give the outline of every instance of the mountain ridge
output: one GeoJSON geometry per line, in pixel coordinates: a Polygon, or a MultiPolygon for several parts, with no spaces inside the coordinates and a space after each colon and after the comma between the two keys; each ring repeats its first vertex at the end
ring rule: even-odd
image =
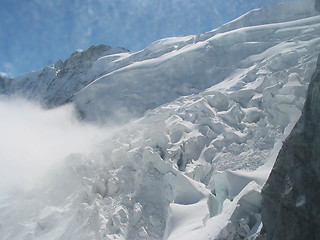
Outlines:
{"type": "MultiPolygon", "coordinates": [[[[292,25],[296,27],[298,23],[294,22],[302,17],[310,19],[310,26],[317,21],[312,21],[312,17],[316,17],[316,11],[311,7],[304,6],[304,10],[301,10],[299,3],[292,3],[289,11],[285,4],[281,4],[275,9],[279,14],[274,14],[275,8],[268,7],[258,10],[254,10],[220,28],[203,34],[159,40],[153,43],[143,50],[135,53],[129,53],[126,49],[117,48],[113,49],[100,46],[90,48],[83,52],[83,56],[92,54],[95,56],[93,62],[88,59],[82,63],[80,52],[75,52],[63,64],[60,60],[53,66],[44,68],[42,72],[37,71],[17,78],[10,81],[11,83],[4,92],[21,94],[29,98],[34,98],[43,102],[49,106],[54,107],[71,101],[75,102],[78,108],[90,119],[104,122],[104,116],[98,116],[98,112],[107,111],[99,107],[95,112],[87,109],[106,104],[107,100],[94,99],[94,96],[90,96],[90,88],[95,96],[100,90],[92,89],[95,82],[102,88],[109,88],[101,95],[110,95],[113,102],[117,107],[129,112],[134,116],[142,116],[145,111],[171,101],[180,96],[199,92],[215,83],[217,83],[232,73],[232,68],[244,68],[241,64],[234,64],[245,59],[246,55],[258,54],[282,41],[285,36],[278,29],[285,27],[290,28],[290,24],[283,23],[276,27],[285,15],[285,20],[293,21],[292,25]],[[140,82],[144,81],[146,85],[162,85],[161,80],[171,87],[162,91],[168,96],[162,96],[150,102],[150,95],[142,97],[145,93],[139,92],[131,82],[140,82]],[[265,39],[269,38],[273,31],[279,31],[274,40],[262,42],[262,36],[258,39],[254,39],[253,35],[261,35],[261,33],[248,33],[255,30],[254,26],[264,27],[265,39]],[[142,62],[144,67],[135,80],[135,71],[142,62]],[[239,39],[226,37],[230,34],[234,35],[237,30],[239,39]],[[120,88],[131,88],[123,93],[118,92],[114,94],[120,88]],[[172,69],[167,64],[179,69],[178,74],[172,69]],[[130,71],[130,81],[128,83],[126,73],[130,71]],[[160,72],[156,75],[151,75],[150,70],[160,72]],[[270,20],[272,14],[279,16],[274,20],[270,20]],[[255,14],[262,14],[265,18],[257,18],[255,14]],[[223,60],[219,61],[220,55],[225,55],[223,60]],[[155,65],[166,65],[162,68],[155,65]],[[238,55],[241,59],[233,59],[238,55]],[[137,105],[145,105],[137,109],[137,105]],[[141,74],[145,79],[139,79],[141,74]],[[199,46],[202,50],[197,53],[199,46]],[[72,70],[78,65],[79,69],[72,70]],[[108,48],[101,52],[101,48],[108,48]],[[67,69],[60,69],[63,65],[67,69]],[[234,50],[228,51],[231,46],[234,50]],[[258,21],[255,19],[268,19],[258,21]],[[93,105],[87,104],[94,101],[93,105]],[[245,39],[249,36],[253,39],[245,39]],[[202,70],[206,74],[200,74],[202,70]],[[175,82],[181,86],[175,86],[175,82]],[[105,86],[104,81],[109,83],[105,86]],[[276,24],[273,28],[271,24],[276,24]],[[47,92],[52,92],[47,96],[47,92]],[[168,81],[173,78],[172,82],[168,81]]],[[[114,110],[109,110],[104,115],[112,115],[114,110]]],[[[150,87],[150,91],[158,87],[150,87]]]]}

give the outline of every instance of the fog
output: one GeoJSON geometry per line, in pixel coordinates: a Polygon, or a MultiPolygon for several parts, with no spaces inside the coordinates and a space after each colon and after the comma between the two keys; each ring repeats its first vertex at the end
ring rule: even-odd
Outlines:
{"type": "Polygon", "coordinates": [[[50,110],[45,110],[37,103],[15,98],[9,98],[0,96],[0,174],[1,178],[0,189],[2,191],[10,189],[13,187],[32,187],[49,171],[63,162],[64,158],[71,153],[82,153],[90,151],[96,144],[104,139],[110,132],[110,128],[104,127],[99,127],[78,121],[75,115],[74,107],[69,105],[50,110]]]}

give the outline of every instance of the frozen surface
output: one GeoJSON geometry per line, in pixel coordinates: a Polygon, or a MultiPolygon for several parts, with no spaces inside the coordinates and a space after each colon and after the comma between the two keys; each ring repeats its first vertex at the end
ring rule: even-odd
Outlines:
{"type": "MultiPolygon", "coordinates": [[[[283,141],[299,118],[305,99],[306,89],[316,65],[316,59],[320,46],[320,19],[312,10],[293,4],[289,7],[281,5],[273,9],[255,10],[218,29],[201,35],[159,40],[140,52],[130,53],[120,49],[83,64],[88,67],[85,72],[79,75],[83,86],[72,87],[73,78],[69,77],[72,96],[62,94],[64,101],[50,100],[51,95],[31,95],[35,89],[32,84],[41,72],[32,73],[10,83],[10,91],[17,93],[14,89],[27,86],[22,78],[30,77],[30,86],[24,89],[29,98],[39,98],[54,106],[68,100],[73,101],[83,116],[92,121],[104,122],[113,119],[128,122],[128,117],[132,120],[107,136],[89,154],[72,154],[65,158],[64,165],[52,170],[39,187],[32,190],[11,191],[0,199],[0,238],[8,240],[55,239],[164,239],[254,239],[261,228],[260,190],[267,178],[283,141]]],[[[51,71],[61,67],[59,62],[51,71]]]]}

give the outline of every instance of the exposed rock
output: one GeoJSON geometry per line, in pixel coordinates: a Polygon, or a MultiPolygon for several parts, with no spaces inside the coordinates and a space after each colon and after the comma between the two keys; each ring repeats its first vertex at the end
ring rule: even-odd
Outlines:
{"type": "Polygon", "coordinates": [[[1,74],[0,72],[0,94],[3,94],[4,93],[6,88],[10,83],[10,81],[11,79],[6,76],[2,75],[1,74]]]}
{"type": "Polygon", "coordinates": [[[320,11],[320,0],[315,0],[315,9],[318,11],[320,11]]]}
{"type": "Polygon", "coordinates": [[[320,196],[320,124],[320,109],[319,105],[320,101],[320,56],[319,56],[316,70],[313,76],[308,89],[306,102],[300,119],[289,136],[284,143],[270,176],[262,191],[263,201],[263,212],[262,212],[264,228],[262,232],[265,234],[267,239],[290,239],[297,240],[306,239],[310,240],[315,239],[320,239],[320,206],[319,202],[320,196]]]}

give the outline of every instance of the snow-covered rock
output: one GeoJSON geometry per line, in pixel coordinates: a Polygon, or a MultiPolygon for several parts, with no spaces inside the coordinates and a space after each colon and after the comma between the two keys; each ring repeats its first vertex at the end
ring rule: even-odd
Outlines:
{"type": "Polygon", "coordinates": [[[60,60],[51,66],[45,67],[44,69],[26,74],[16,78],[12,79],[4,86],[3,93],[10,95],[17,95],[26,98],[39,101],[50,107],[58,106],[69,102],[72,96],[99,76],[100,74],[108,72],[108,68],[103,68],[94,63],[103,55],[107,59],[111,55],[110,59],[109,59],[104,62],[109,62],[114,59],[116,54],[127,53],[127,50],[120,48],[114,48],[104,45],[99,45],[97,46],[93,46],[86,50],[79,50],[73,53],[67,60],[63,61],[60,60]]]}

